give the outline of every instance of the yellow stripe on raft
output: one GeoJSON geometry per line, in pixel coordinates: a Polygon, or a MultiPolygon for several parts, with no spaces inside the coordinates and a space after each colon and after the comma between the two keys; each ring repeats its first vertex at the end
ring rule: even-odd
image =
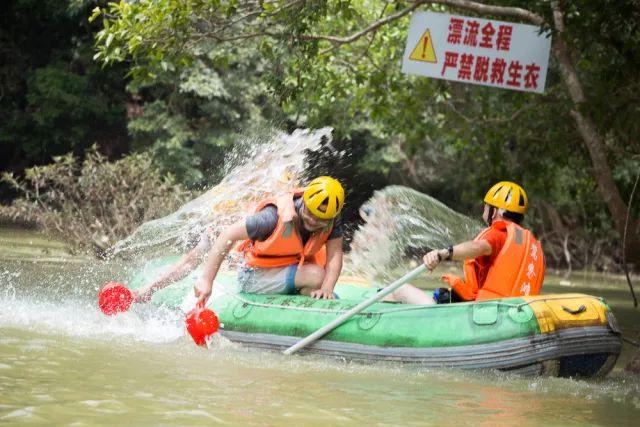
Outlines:
{"type": "Polygon", "coordinates": [[[564,329],[576,327],[597,326],[607,326],[606,312],[608,308],[599,298],[582,294],[550,294],[537,296],[523,297],[523,298],[533,310],[538,321],[539,326],[542,333],[550,333],[560,329],[564,329]]]}

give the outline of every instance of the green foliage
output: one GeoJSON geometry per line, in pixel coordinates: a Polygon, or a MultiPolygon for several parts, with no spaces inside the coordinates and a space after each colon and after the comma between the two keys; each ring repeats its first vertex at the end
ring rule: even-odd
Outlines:
{"type": "Polygon", "coordinates": [[[29,156],[37,158],[45,156],[47,152],[64,152],[85,144],[90,132],[89,123],[98,123],[102,122],[106,125],[111,124],[103,117],[110,113],[103,105],[100,98],[92,94],[89,80],[87,76],[83,76],[67,71],[64,64],[55,64],[50,66],[36,69],[27,80],[27,108],[31,113],[30,117],[35,127],[31,131],[29,140],[25,141],[23,148],[29,156]]]}
{"type": "Polygon", "coordinates": [[[139,136],[138,142],[142,139],[149,139],[148,144],[152,146],[152,152],[158,163],[164,170],[168,170],[180,177],[181,181],[191,183],[198,182],[202,177],[200,172],[198,158],[194,154],[193,149],[186,145],[194,139],[194,133],[189,128],[185,119],[179,115],[170,115],[165,101],[156,101],[145,106],[144,112],[141,116],[129,123],[129,130],[135,136],[139,136]]]}
{"type": "Polygon", "coordinates": [[[112,2],[104,9],[96,8],[90,18],[91,22],[102,14],[110,18],[104,20],[104,29],[95,34],[98,51],[93,58],[107,64],[124,61],[128,57],[140,58],[144,57],[149,60],[144,63],[134,63],[130,71],[134,78],[146,81],[152,80],[160,73],[164,73],[189,64],[190,60],[189,50],[183,50],[189,34],[186,30],[190,25],[194,7],[203,6],[205,2],[194,0],[167,0],[131,2],[123,1],[112,2]]]}
{"type": "Polygon", "coordinates": [[[262,60],[257,52],[244,48],[236,48],[222,52],[213,45],[203,57],[193,61],[191,65],[178,72],[168,72],[158,76],[153,82],[134,82],[129,89],[144,100],[142,113],[130,121],[129,130],[137,146],[150,146],[154,157],[164,169],[173,173],[183,182],[190,186],[215,182],[221,178],[221,164],[225,154],[241,133],[266,123],[281,122],[285,119],[273,101],[266,96],[266,85],[259,80],[262,71],[259,65],[262,60]]]}
{"type": "MultiPolygon", "coordinates": [[[[114,157],[127,150],[125,95],[123,78],[125,66],[121,64],[106,71],[93,61],[91,29],[86,22],[86,14],[90,1],[13,0],[3,3],[3,12],[0,17],[0,90],[2,101],[0,107],[0,169],[18,172],[34,164],[46,164],[55,156],[74,150],[78,155],[92,144],[97,143],[108,153],[114,157]]],[[[6,187],[0,187],[0,197],[5,198],[8,194],[6,187]]]]}
{"type": "MultiPolygon", "coordinates": [[[[605,240],[609,252],[616,252],[611,219],[598,192],[589,154],[569,115],[573,105],[552,59],[544,96],[446,82],[401,74],[400,65],[410,15],[390,21],[366,34],[345,40],[378,20],[389,17],[412,4],[407,1],[341,0],[241,2],[206,0],[161,0],[112,3],[94,14],[103,17],[103,28],[96,37],[97,58],[106,64],[130,59],[134,85],[163,88],[153,102],[164,101],[165,123],[173,129],[157,139],[175,150],[196,147],[222,124],[225,129],[257,119],[278,117],[279,108],[292,125],[335,126],[337,140],[355,140],[366,134],[369,142],[358,163],[362,171],[384,172],[390,182],[407,184],[428,192],[460,211],[472,212],[489,183],[505,178],[523,183],[536,207],[529,219],[560,245],[568,229],[587,247],[590,238],[605,240]],[[228,104],[235,115],[224,116],[228,104]]],[[[640,123],[638,66],[640,61],[637,47],[640,37],[637,2],[607,0],[603,2],[561,1],[566,23],[565,38],[589,100],[583,111],[594,119],[607,144],[607,156],[624,199],[629,195],[638,166],[640,148],[637,139],[640,123]]],[[[549,1],[502,0],[486,3],[528,9],[545,18],[544,28],[553,28],[549,1]]],[[[447,12],[447,7],[425,3],[421,8],[447,12]]],[[[640,214],[636,205],[633,216],[640,214]]]]}
{"type": "Polygon", "coordinates": [[[110,163],[94,146],[88,151],[83,162],[70,153],[56,158],[51,165],[31,167],[25,171],[24,179],[19,179],[8,173],[3,174],[2,180],[15,188],[21,195],[9,206],[0,206],[0,216],[16,221],[28,221],[37,223],[45,232],[63,239],[82,250],[93,250],[96,255],[104,255],[106,249],[116,242],[132,233],[141,223],[171,213],[189,199],[192,195],[170,175],[162,175],[149,157],[142,154],[131,155],[110,163]]]}

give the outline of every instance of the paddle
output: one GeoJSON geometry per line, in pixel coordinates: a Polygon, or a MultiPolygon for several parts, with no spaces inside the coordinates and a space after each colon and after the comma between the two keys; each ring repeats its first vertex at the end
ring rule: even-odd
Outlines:
{"type": "Polygon", "coordinates": [[[386,296],[394,291],[401,286],[423,273],[427,268],[423,263],[421,265],[394,282],[379,292],[359,304],[324,326],[285,350],[282,354],[290,355],[312,343],[349,319],[374,303],[381,300],[386,296]]]}
{"type": "Polygon", "coordinates": [[[187,313],[185,321],[186,328],[196,344],[199,346],[206,346],[206,340],[218,330],[219,325],[219,321],[214,311],[206,308],[203,302],[199,302],[194,309],[187,313]]]}
{"type": "Polygon", "coordinates": [[[130,307],[134,299],[133,293],[122,284],[115,282],[109,282],[103,286],[98,295],[98,303],[100,308],[103,313],[110,316],[118,313],[127,311],[130,307]]]}

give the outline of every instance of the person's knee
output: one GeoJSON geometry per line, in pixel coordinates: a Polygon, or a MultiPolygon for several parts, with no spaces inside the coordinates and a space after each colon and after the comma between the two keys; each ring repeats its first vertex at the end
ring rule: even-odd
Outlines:
{"type": "Polygon", "coordinates": [[[318,289],[322,285],[324,278],[325,272],[324,268],[318,265],[314,264],[304,264],[302,267],[298,267],[295,278],[295,283],[296,287],[301,288],[305,288],[318,289]]]}
{"type": "Polygon", "coordinates": [[[404,304],[427,305],[432,305],[436,303],[433,298],[421,290],[410,284],[407,284],[402,286],[393,292],[389,295],[390,299],[385,299],[385,301],[394,302],[399,302],[404,304]]]}

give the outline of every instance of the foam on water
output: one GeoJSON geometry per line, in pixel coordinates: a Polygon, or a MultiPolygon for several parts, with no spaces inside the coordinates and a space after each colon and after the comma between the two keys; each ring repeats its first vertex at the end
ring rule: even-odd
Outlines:
{"type": "Polygon", "coordinates": [[[18,328],[40,333],[105,340],[111,340],[117,337],[157,343],[175,341],[185,335],[182,313],[152,306],[133,306],[132,311],[114,316],[105,316],[98,308],[97,301],[78,295],[69,294],[64,299],[47,293],[37,293],[37,286],[30,292],[22,292],[23,285],[9,281],[7,275],[1,275],[0,280],[0,328],[18,328]]]}

